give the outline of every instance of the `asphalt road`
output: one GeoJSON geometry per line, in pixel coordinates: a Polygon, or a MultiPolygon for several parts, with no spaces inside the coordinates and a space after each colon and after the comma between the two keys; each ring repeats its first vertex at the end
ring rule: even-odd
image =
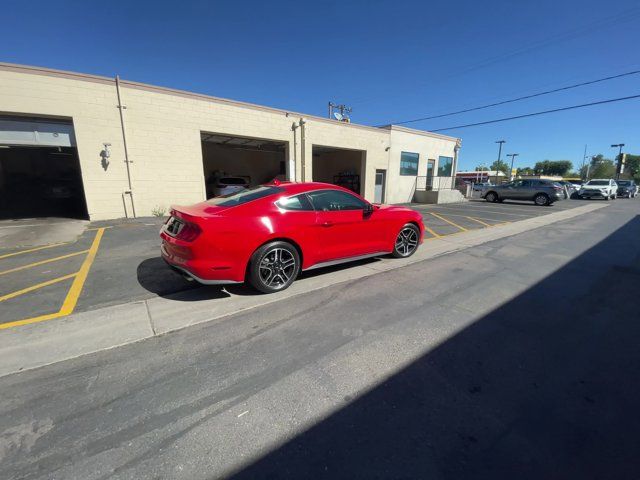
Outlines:
{"type": "Polygon", "coordinates": [[[640,324],[636,299],[640,281],[640,203],[619,200],[607,208],[567,221],[403,268],[321,290],[157,338],[0,379],[0,479],[28,479],[287,478],[347,478],[628,479],[640,477],[640,382],[640,324]]]}

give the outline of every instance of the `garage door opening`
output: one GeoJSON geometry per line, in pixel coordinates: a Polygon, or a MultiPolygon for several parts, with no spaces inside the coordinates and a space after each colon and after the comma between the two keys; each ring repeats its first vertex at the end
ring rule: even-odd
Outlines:
{"type": "Polygon", "coordinates": [[[312,171],[313,181],[329,183],[341,186],[361,195],[364,193],[364,182],[363,173],[365,170],[365,158],[366,152],[361,150],[353,150],[314,145],[312,152],[313,156],[312,171]]]}
{"type": "Polygon", "coordinates": [[[207,198],[228,194],[243,188],[254,186],[269,182],[275,179],[282,180],[289,179],[287,156],[287,143],[265,139],[231,136],[207,133],[202,133],[203,164],[207,198]]]}
{"type": "Polygon", "coordinates": [[[73,135],[73,128],[70,123],[31,119],[0,117],[0,219],[9,219],[49,217],[88,219],[79,159],[73,135]]]}

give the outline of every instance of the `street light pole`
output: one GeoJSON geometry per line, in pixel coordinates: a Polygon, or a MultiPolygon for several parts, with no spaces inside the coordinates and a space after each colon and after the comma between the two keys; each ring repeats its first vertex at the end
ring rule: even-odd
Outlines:
{"type": "Polygon", "coordinates": [[[504,140],[501,140],[494,142],[499,144],[498,161],[497,159],[498,163],[501,161],[501,152],[503,144],[507,142],[504,140]]]}
{"type": "Polygon", "coordinates": [[[617,160],[616,176],[616,180],[619,180],[622,168],[622,148],[626,145],[622,143],[619,144],[614,144],[610,146],[613,148],[619,148],[619,152],[617,160]]]}
{"type": "Polygon", "coordinates": [[[513,166],[515,157],[520,155],[518,153],[515,153],[511,154],[507,154],[507,157],[511,157],[511,166],[509,174],[509,178],[511,182],[513,179],[513,166]]]}

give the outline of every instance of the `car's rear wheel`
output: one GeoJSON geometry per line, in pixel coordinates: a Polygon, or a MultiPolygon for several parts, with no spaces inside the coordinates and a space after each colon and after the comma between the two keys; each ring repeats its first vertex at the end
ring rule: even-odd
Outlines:
{"type": "Polygon", "coordinates": [[[485,197],[485,200],[488,202],[493,203],[497,201],[498,199],[498,198],[497,194],[493,192],[489,192],[485,197]]]}
{"type": "Polygon", "coordinates": [[[396,258],[406,258],[414,254],[417,249],[420,236],[420,231],[414,224],[408,223],[403,226],[396,238],[394,248],[392,255],[396,258]]]}
{"type": "Polygon", "coordinates": [[[550,203],[549,197],[546,194],[540,193],[534,197],[534,201],[536,205],[543,206],[549,205],[550,203]]]}
{"type": "Polygon", "coordinates": [[[249,283],[258,290],[264,293],[272,293],[286,289],[293,283],[300,271],[300,256],[296,248],[292,245],[283,241],[275,241],[262,246],[251,257],[248,274],[249,283]]]}

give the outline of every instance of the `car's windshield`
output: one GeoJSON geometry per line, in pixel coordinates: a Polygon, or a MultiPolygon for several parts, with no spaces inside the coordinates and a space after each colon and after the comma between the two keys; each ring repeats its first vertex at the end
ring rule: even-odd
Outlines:
{"type": "Polygon", "coordinates": [[[620,180],[616,182],[619,184],[617,185],[627,186],[631,184],[631,182],[627,180],[620,180]]]}
{"type": "Polygon", "coordinates": [[[212,205],[225,206],[233,206],[242,204],[261,198],[284,191],[284,188],[269,186],[258,186],[233,193],[209,199],[207,202],[212,205]]]}
{"type": "Polygon", "coordinates": [[[609,181],[607,180],[592,180],[588,182],[587,185],[609,185],[609,181]]]}

